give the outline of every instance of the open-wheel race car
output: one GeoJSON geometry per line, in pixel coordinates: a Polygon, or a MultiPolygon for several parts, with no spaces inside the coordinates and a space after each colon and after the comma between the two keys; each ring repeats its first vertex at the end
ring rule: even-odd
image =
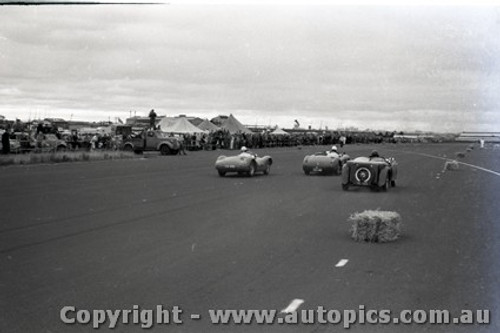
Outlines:
{"type": "Polygon", "coordinates": [[[391,187],[395,187],[398,173],[397,163],[394,158],[385,158],[377,156],[372,156],[368,157],[360,157],[347,161],[344,165],[342,171],[342,190],[348,190],[350,186],[367,186],[374,190],[378,190],[387,191],[391,187]]]}
{"type": "Polygon", "coordinates": [[[244,153],[234,156],[219,156],[215,163],[215,167],[221,177],[225,176],[227,172],[235,172],[240,175],[246,175],[252,177],[257,172],[261,172],[265,175],[269,174],[271,166],[273,162],[272,158],[269,156],[260,157],[255,154],[244,153]]]}
{"type": "Polygon", "coordinates": [[[317,152],[316,154],[310,155],[305,156],[304,158],[302,167],[305,174],[308,175],[312,173],[327,174],[334,174],[341,175],[343,165],[350,159],[349,155],[345,154],[336,154],[332,155],[327,152],[317,152]]]}

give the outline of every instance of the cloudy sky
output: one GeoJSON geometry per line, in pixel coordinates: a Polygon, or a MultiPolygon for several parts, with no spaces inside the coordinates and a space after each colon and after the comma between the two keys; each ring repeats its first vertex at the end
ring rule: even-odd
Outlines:
{"type": "Polygon", "coordinates": [[[346,6],[293,4],[256,5],[242,4],[202,5],[198,4],[184,5],[172,1],[167,5],[37,6],[0,6],[0,114],[9,119],[55,117],[77,120],[113,120],[131,115],[146,116],[153,107],[159,115],[173,116],[181,114],[211,118],[221,114],[232,113],[245,124],[274,125],[291,129],[296,118],[303,127],[326,128],[353,126],[363,129],[455,131],[500,131],[500,7],[474,6],[346,6]]]}

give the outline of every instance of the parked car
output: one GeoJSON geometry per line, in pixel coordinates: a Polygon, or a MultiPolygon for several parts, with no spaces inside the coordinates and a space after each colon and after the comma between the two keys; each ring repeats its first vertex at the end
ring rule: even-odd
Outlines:
{"type": "Polygon", "coordinates": [[[145,151],[159,151],[163,155],[177,155],[180,149],[180,144],[178,139],[170,136],[166,133],[158,130],[144,130],[139,132],[133,132],[124,138],[121,144],[121,149],[128,151],[132,151],[136,153],[141,153],[145,151]]]}
{"type": "Polygon", "coordinates": [[[68,143],[64,140],[58,138],[55,134],[49,133],[47,134],[43,134],[43,139],[41,142],[41,150],[44,151],[64,151],[69,148],[68,147],[68,143]]]}
{"type": "Polygon", "coordinates": [[[270,173],[270,169],[273,162],[272,158],[269,156],[259,157],[256,155],[240,155],[233,156],[225,156],[223,155],[218,157],[215,164],[215,167],[221,177],[225,176],[227,172],[235,172],[241,175],[245,174],[251,177],[255,175],[256,172],[261,172],[265,175],[268,175],[270,173]]]}
{"type": "MultiPolygon", "coordinates": [[[[17,138],[17,137],[12,134],[9,137],[10,154],[11,153],[20,153],[21,151],[21,143],[17,138]]],[[[2,152],[3,148],[3,144],[0,140],[0,153],[2,152]]],[[[0,135],[1,137],[4,132],[5,131],[0,130],[0,135]]]]}
{"type": "Polygon", "coordinates": [[[335,174],[340,175],[342,172],[342,166],[350,159],[349,155],[345,154],[338,154],[334,157],[326,152],[317,152],[316,154],[310,155],[305,156],[302,165],[304,173],[308,175],[312,173],[329,174],[335,174]]]}
{"type": "Polygon", "coordinates": [[[395,188],[398,171],[398,164],[394,158],[374,157],[357,157],[357,158],[347,161],[342,168],[342,189],[347,190],[352,186],[366,186],[372,188],[370,189],[387,191],[391,186],[395,188]]]}
{"type": "Polygon", "coordinates": [[[36,147],[36,143],[34,139],[34,138],[31,137],[29,133],[25,132],[15,132],[13,133],[12,133],[10,138],[12,142],[12,140],[16,140],[19,144],[19,152],[21,153],[25,153],[33,151],[36,147]]]}

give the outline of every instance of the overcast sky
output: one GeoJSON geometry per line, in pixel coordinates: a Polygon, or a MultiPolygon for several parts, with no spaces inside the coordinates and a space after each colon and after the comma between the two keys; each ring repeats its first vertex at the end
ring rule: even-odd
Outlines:
{"type": "Polygon", "coordinates": [[[173,0],[169,5],[51,6],[0,6],[0,114],[9,119],[55,117],[77,120],[113,120],[131,115],[146,116],[153,107],[159,115],[175,116],[181,114],[211,118],[221,114],[233,113],[244,124],[275,125],[291,129],[295,118],[304,126],[336,128],[342,126],[355,126],[361,129],[456,131],[500,131],[500,7],[423,7],[292,5],[179,5],[173,0]]]}

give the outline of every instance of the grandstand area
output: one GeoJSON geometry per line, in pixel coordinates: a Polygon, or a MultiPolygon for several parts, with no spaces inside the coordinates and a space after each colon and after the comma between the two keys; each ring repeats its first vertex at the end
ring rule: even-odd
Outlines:
{"type": "Polygon", "coordinates": [[[484,140],[484,142],[493,143],[500,143],[500,132],[462,132],[456,139],[456,141],[465,142],[479,142],[480,140],[484,140]]]}

